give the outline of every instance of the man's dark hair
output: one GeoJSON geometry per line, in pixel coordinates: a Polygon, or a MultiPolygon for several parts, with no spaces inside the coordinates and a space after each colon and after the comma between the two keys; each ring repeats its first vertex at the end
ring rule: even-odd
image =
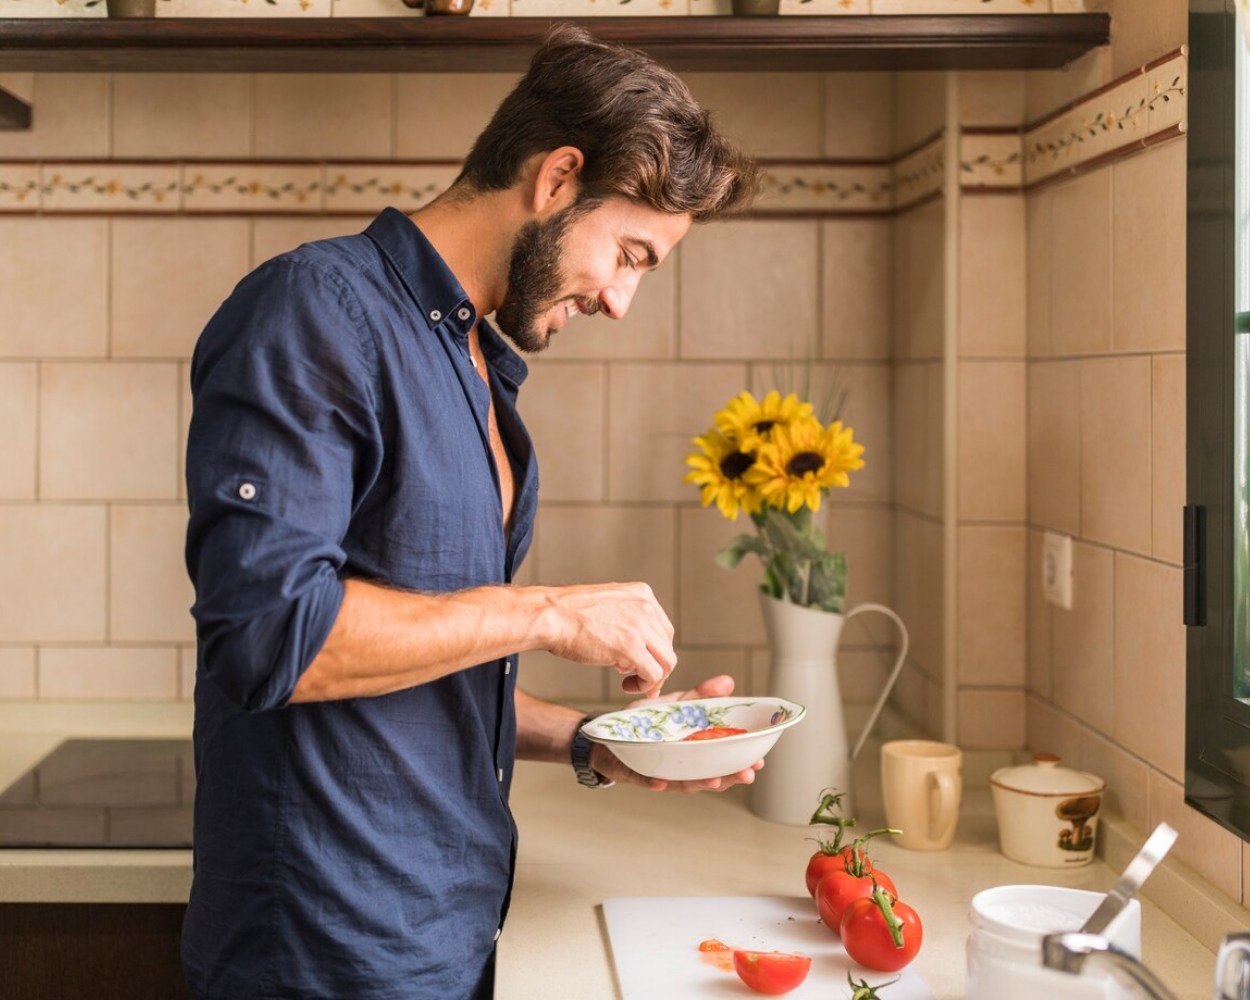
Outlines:
{"type": "Polygon", "coordinates": [[[758,186],[759,168],[713,127],[709,113],[700,108],[681,79],[640,51],[598,39],[583,29],[567,24],[554,26],[534,56],[527,73],[501,104],[475,143],[457,180],[480,192],[511,188],[530,157],[567,145],[578,148],[586,158],[579,177],[583,207],[617,194],[671,214],[687,214],[699,222],[748,207],[758,186]]]}

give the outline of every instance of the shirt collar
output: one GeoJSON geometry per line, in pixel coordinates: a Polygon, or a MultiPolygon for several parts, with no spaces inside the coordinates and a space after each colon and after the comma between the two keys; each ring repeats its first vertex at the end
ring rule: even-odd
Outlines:
{"type": "MultiPolygon", "coordinates": [[[[379,247],[397,270],[429,327],[433,329],[442,328],[454,337],[465,338],[479,320],[476,309],[453,272],[411,218],[395,208],[387,207],[367,228],[366,233],[379,247]]],[[[521,385],[528,372],[527,364],[484,320],[479,325],[479,339],[488,363],[515,385],[521,385]]]]}

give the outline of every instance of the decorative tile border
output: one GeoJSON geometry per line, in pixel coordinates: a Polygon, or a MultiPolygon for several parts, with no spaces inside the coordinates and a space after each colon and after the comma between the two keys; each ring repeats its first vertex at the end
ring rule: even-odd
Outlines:
{"type": "MultiPolygon", "coordinates": [[[[161,213],[254,215],[263,214],[363,214],[391,206],[410,211],[420,208],[449,187],[459,172],[459,163],[433,162],[334,163],[278,162],[97,162],[0,162],[0,213],[148,214],[161,213]]],[[[891,213],[932,195],[941,189],[943,174],[941,137],[896,162],[768,161],[755,214],[766,217],[781,215],[813,217],[891,213]]]]}
{"type": "Polygon", "coordinates": [[[1023,158],[1021,134],[1017,129],[1009,132],[965,131],[960,138],[960,156],[961,188],[965,190],[1017,190],[1023,185],[1023,158]]]}
{"type": "Polygon", "coordinates": [[[894,209],[900,210],[928,198],[942,190],[944,182],[945,169],[944,138],[940,133],[920,147],[904,155],[895,163],[893,171],[894,209]]]}
{"type": "Polygon", "coordinates": [[[96,163],[82,164],[44,163],[41,170],[40,183],[43,210],[49,212],[65,211],[144,212],[177,212],[181,206],[179,168],[173,165],[96,163]]]}
{"type": "Polygon", "coordinates": [[[1183,48],[1104,87],[1081,100],[1024,129],[1023,135],[1014,131],[968,130],[961,135],[961,189],[970,193],[1031,188],[1088,170],[1185,132],[1186,128],[1188,80],[1187,50],[1183,48]]]}
{"type": "Polygon", "coordinates": [[[1113,83],[1071,107],[1064,109],[1026,130],[1023,145],[1024,184],[1031,187],[1052,178],[1144,146],[1172,134],[1186,131],[1188,80],[1187,52],[1186,48],[1113,83]]]}
{"type": "Polygon", "coordinates": [[[423,206],[449,187],[459,172],[459,164],[401,165],[385,165],[371,166],[326,164],[325,209],[331,212],[349,212],[356,214],[379,210],[383,207],[392,206],[407,211],[413,211],[423,206]]]}
{"type": "Polygon", "coordinates": [[[214,164],[184,165],[181,189],[184,211],[188,213],[206,212],[257,213],[321,212],[325,210],[324,197],[323,169],[322,165],[241,163],[233,164],[214,164]]]}
{"type": "Polygon", "coordinates": [[[34,212],[39,208],[41,194],[38,164],[0,164],[0,212],[34,212]]]}
{"type": "Polygon", "coordinates": [[[851,213],[889,213],[894,207],[892,168],[889,164],[842,165],[834,163],[809,164],[799,163],[769,163],[755,208],[758,213],[846,214],[851,213]]]}
{"type": "MultiPolygon", "coordinates": [[[[422,207],[449,186],[459,170],[455,162],[316,163],[300,162],[191,163],[163,161],[35,162],[0,162],[0,213],[83,213],[362,214],[391,205],[410,211],[422,207]]],[[[961,189],[970,193],[1027,189],[1087,170],[1185,132],[1188,82],[1187,52],[1183,49],[1120,79],[1022,132],[969,129],[960,135],[961,189]]],[[[824,217],[898,212],[941,192],[945,178],[945,142],[941,133],[891,162],[765,161],[766,176],[755,215],[824,217]]]]}

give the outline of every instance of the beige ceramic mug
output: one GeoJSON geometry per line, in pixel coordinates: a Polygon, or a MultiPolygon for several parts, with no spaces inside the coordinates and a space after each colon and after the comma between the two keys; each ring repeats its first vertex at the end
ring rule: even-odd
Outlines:
{"type": "Polygon", "coordinates": [[[919,850],[942,850],[949,846],[955,834],[962,791],[962,751],[955,745],[928,740],[901,740],[884,743],[881,750],[882,782],[885,814],[888,826],[903,832],[892,840],[905,848],[919,850]]]}

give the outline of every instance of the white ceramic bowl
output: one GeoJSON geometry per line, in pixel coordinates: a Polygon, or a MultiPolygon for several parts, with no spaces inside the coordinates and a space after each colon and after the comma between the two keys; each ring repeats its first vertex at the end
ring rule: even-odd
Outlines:
{"type": "Polygon", "coordinates": [[[802,720],[807,710],[803,706],[778,698],[721,697],[684,701],[653,701],[601,715],[585,724],[581,730],[588,738],[609,748],[624,764],[642,775],[671,780],[696,780],[729,775],[752,765],[767,754],[785,730],[802,720]],[[711,727],[741,728],[747,733],[692,741],[685,738],[711,727]]]}

